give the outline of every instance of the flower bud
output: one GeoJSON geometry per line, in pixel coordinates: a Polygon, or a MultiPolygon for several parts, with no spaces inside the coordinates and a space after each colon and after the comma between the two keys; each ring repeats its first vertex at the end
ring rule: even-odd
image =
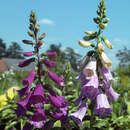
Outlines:
{"type": "Polygon", "coordinates": [[[104,51],[104,47],[102,43],[100,43],[102,42],[98,43],[98,49],[101,53],[102,52],[104,51]]]}
{"type": "Polygon", "coordinates": [[[27,32],[29,36],[34,38],[34,37],[33,33],[28,31],[29,32],[27,32]]]}
{"type": "Polygon", "coordinates": [[[84,36],[83,39],[86,41],[92,40],[92,39],[96,38],[96,35],[92,35],[88,36],[84,36]]]}
{"type": "Polygon", "coordinates": [[[40,26],[38,23],[35,28],[35,34],[37,34],[39,30],[40,26]]]}
{"type": "Polygon", "coordinates": [[[86,31],[84,32],[88,35],[93,35],[97,33],[94,31],[86,31]]]}
{"type": "Polygon", "coordinates": [[[22,41],[24,44],[28,44],[33,45],[34,44],[33,41],[26,40],[22,40],[22,41]]]}
{"type": "Polygon", "coordinates": [[[108,58],[104,52],[102,52],[101,55],[101,60],[104,67],[108,68],[112,68],[112,63],[109,58],[108,58]]]}
{"type": "Polygon", "coordinates": [[[103,23],[107,23],[111,20],[109,18],[105,18],[107,19],[103,20],[103,23]]]}
{"type": "Polygon", "coordinates": [[[32,59],[28,59],[24,61],[19,63],[18,65],[19,67],[23,67],[27,66],[31,63],[35,61],[35,58],[30,58],[32,59]]]}
{"type": "Polygon", "coordinates": [[[24,52],[24,56],[31,56],[35,53],[32,52],[24,52]]]}
{"type": "Polygon", "coordinates": [[[102,37],[102,39],[106,46],[110,49],[114,48],[113,47],[111,43],[110,44],[110,40],[109,42],[105,37],[102,37]]]}
{"type": "Polygon", "coordinates": [[[39,40],[36,45],[36,46],[38,49],[41,45],[42,47],[43,41],[41,40],[39,40]]]}
{"type": "Polygon", "coordinates": [[[102,29],[105,29],[107,26],[107,24],[105,23],[103,23],[98,26],[102,29]]]}
{"type": "Polygon", "coordinates": [[[80,46],[81,46],[85,48],[92,46],[94,46],[94,44],[89,42],[84,42],[86,41],[79,40],[78,42],[80,46]]]}
{"type": "Polygon", "coordinates": [[[51,58],[49,57],[56,57],[57,56],[56,52],[48,52],[46,53],[47,57],[51,58]]]}
{"type": "Polygon", "coordinates": [[[46,34],[44,32],[38,39],[39,40],[43,40],[41,39],[45,38],[46,34]]]}

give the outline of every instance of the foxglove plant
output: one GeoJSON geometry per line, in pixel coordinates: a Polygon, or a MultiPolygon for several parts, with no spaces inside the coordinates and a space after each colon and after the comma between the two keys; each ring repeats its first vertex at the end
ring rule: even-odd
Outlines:
{"type": "MultiPolygon", "coordinates": [[[[23,86],[21,90],[14,90],[18,92],[20,97],[20,101],[15,104],[17,104],[17,108],[15,111],[17,115],[18,118],[22,116],[27,116],[27,111],[29,110],[33,110],[34,114],[33,115],[29,117],[29,121],[30,125],[34,126],[37,128],[50,129],[50,126],[47,125],[49,125],[53,126],[54,122],[58,120],[60,120],[63,124],[63,126],[66,122],[68,114],[68,105],[67,101],[65,101],[63,96],[58,96],[58,95],[50,86],[45,84],[47,83],[43,81],[42,78],[46,80],[47,76],[58,85],[63,86],[64,82],[63,78],[60,77],[53,73],[50,69],[56,67],[56,62],[54,61],[50,61],[49,58],[57,57],[56,56],[56,52],[54,52],[40,53],[40,47],[41,47],[43,43],[43,39],[45,38],[46,34],[44,33],[40,36],[38,37],[39,28],[39,24],[37,24],[36,16],[33,10],[30,15],[30,24],[28,34],[34,40],[23,40],[23,43],[27,45],[32,45],[34,48],[34,50],[30,52],[24,52],[24,56],[28,57],[29,58],[23,61],[18,64],[19,67],[25,67],[29,65],[33,62],[35,62],[36,66],[32,69],[28,76],[22,81],[23,86]],[[54,107],[56,111],[52,111],[46,112],[44,109],[44,105],[49,103],[54,107]],[[48,117],[49,117],[51,122],[46,122],[48,117]],[[34,85],[32,87],[32,83],[36,84],[35,88],[34,85]],[[47,92],[45,95],[45,91],[47,92]]],[[[25,129],[28,125],[27,125],[23,128],[25,129]]]]}
{"type": "MultiPolygon", "coordinates": [[[[97,25],[98,31],[85,31],[86,36],[83,37],[84,40],[79,40],[79,45],[85,48],[91,47],[94,48],[87,53],[87,54],[80,63],[78,67],[79,69],[80,74],[77,79],[79,80],[81,87],[81,91],[80,95],[76,101],[74,102],[78,105],[82,105],[83,100],[87,100],[90,99],[90,103],[88,108],[92,109],[91,110],[91,115],[90,124],[92,129],[92,123],[93,115],[95,114],[102,118],[111,113],[112,109],[109,103],[110,103],[117,100],[119,96],[119,94],[114,91],[111,85],[111,82],[113,79],[110,69],[112,67],[112,63],[104,52],[105,48],[104,49],[103,43],[110,49],[114,48],[113,47],[111,43],[103,36],[103,31],[106,27],[109,20],[106,16],[106,12],[105,1],[101,0],[98,6],[97,14],[97,18],[92,19],[94,20],[94,21],[97,25]],[[96,44],[88,41],[93,40],[95,39],[96,43],[96,44]],[[108,96],[109,100],[107,98],[108,96]]],[[[81,126],[81,122],[85,114],[81,112],[79,108],[78,111],[70,114],[73,121],[76,122],[78,126],[81,126]]],[[[84,108],[84,113],[87,109],[87,106],[85,110],[84,108]]]]}

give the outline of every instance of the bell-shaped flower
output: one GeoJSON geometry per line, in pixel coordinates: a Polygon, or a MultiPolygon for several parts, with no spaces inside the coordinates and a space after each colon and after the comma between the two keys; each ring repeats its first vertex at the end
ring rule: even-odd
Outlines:
{"type": "Polygon", "coordinates": [[[42,61],[48,68],[52,68],[56,67],[56,62],[54,61],[50,61],[45,59],[42,61]]]}
{"type": "Polygon", "coordinates": [[[78,75],[77,80],[79,80],[81,86],[85,85],[87,80],[84,74],[81,72],[79,76],[78,75]]]}
{"type": "Polygon", "coordinates": [[[82,102],[80,106],[76,112],[72,113],[71,112],[71,117],[74,122],[80,127],[82,126],[82,121],[86,113],[87,109],[87,105],[85,100],[83,101],[82,102]]]}
{"type": "Polygon", "coordinates": [[[82,90],[78,98],[76,99],[75,104],[78,105],[81,103],[84,98],[86,98],[86,97],[83,91],[82,90]]]}
{"type": "Polygon", "coordinates": [[[21,99],[27,92],[28,92],[29,88],[30,87],[26,86],[24,87],[19,90],[18,91],[15,87],[14,90],[14,91],[18,92],[18,93],[21,99]]]}
{"type": "Polygon", "coordinates": [[[52,72],[50,71],[48,71],[48,74],[51,79],[52,80],[59,85],[62,85],[63,83],[63,78],[59,77],[52,72]]]}
{"type": "Polygon", "coordinates": [[[49,100],[54,107],[59,108],[63,108],[67,106],[67,101],[64,100],[64,96],[52,95],[51,94],[47,97],[49,97],[49,100]]]}
{"type": "Polygon", "coordinates": [[[43,109],[40,108],[38,109],[37,110],[34,114],[34,115],[31,116],[29,120],[30,124],[36,127],[37,128],[42,128],[44,125],[46,121],[46,117],[43,109]]]}
{"type": "Polygon", "coordinates": [[[22,116],[20,115],[25,116],[26,114],[26,112],[29,106],[30,106],[29,101],[30,98],[32,94],[32,92],[31,90],[24,100],[20,101],[16,103],[18,106],[19,107],[15,110],[17,117],[22,116]]]}
{"type": "Polygon", "coordinates": [[[102,43],[100,41],[98,44],[98,48],[99,52],[104,52],[105,49],[102,43]]]}
{"type": "Polygon", "coordinates": [[[30,98],[30,104],[36,105],[34,106],[38,108],[41,107],[45,104],[46,100],[45,96],[44,95],[44,90],[42,85],[40,84],[42,83],[38,83],[36,86],[36,87],[33,93],[30,98]]]}
{"type": "Polygon", "coordinates": [[[99,117],[104,117],[106,115],[111,113],[112,112],[112,108],[111,108],[106,96],[106,95],[101,93],[101,94],[98,95],[96,99],[96,107],[94,111],[98,116],[99,114],[99,117]]]}
{"type": "Polygon", "coordinates": [[[96,74],[96,60],[94,59],[90,61],[89,61],[83,70],[83,74],[85,75],[86,79],[90,79],[92,76],[96,74]]]}
{"type": "Polygon", "coordinates": [[[119,94],[114,91],[112,87],[109,87],[111,88],[105,89],[105,91],[106,93],[109,98],[110,102],[113,102],[117,100],[120,95],[121,94],[119,94]]]}
{"type": "Polygon", "coordinates": [[[56,52],[48,52],[46,53],[47,57],[51,58],[52,57],[56,57],[57,56],[56,52]]]}
{"type": "Polygon", "coordinates": [[[83,95],[90,99],[92,100],[90,101],[94,100],[99,93],[98,85],[99,85],[98,79],[97,75],[95,75],[90,78],[92,79],[89,79],[87,83],[83,86],[81,91],[83,92],[83,95]]]}
{"type": "Polygon", "coordinates": [[[29,65],[30,64],[35,61],[35,58],[32,58],[28,59],[19,63],[18,66],[21,67],[25,67],[29,65]]]}
{"type": "Polygon", "coordinates": [[[33,82],[35,77],[35,73],[36,73],[34,69],[31,69],[33,70],[29,73],[28,77],[25,78],[22,83],[23,83],[24,86],[30,86],[32,82],[33,82]]]}
{"type": "Polygon", "coordinates": [[[100,72],[103,77],[103,78],[105,81],[109,81],[113,80],[113,77],[109,69],[104,67],[100,69],[100,72]]]}
{"type": "Polygon", "coordinates": [[[105,68],[112,68],[112,63],[109,58],[108,58],[104,52],[102,52],[101,55],[101,59],[102,63],[105,68]]]}

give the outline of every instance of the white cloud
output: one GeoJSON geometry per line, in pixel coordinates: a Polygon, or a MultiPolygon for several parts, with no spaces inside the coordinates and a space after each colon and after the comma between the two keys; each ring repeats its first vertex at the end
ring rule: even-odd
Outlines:
{"type": "Polygon", "coordinates": [[[55,22],[47,18],[43,18],[45,19],[41,19],[39,22],[39,24],[44,24],[53,25],[54,23],[55,22]]]}
{"type": "Polygon", "coordinates": [[[130,41],[128,40],[118,38],[114,38],[113,41],[114,42],[122,44],[125,43],[123,44],[128,44],[130,41]]]}

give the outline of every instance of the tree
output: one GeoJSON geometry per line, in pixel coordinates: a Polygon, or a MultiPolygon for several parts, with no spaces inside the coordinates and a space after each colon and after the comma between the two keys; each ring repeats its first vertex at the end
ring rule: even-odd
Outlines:
{"type": "Polygon", "coordinates": [[[81,57],[81,55],[75,52],[74,49],[73,49],[69,47],[67,47],[65,51],[66,52],[66,56],[68,60],[69,62],[70,60],[71,65],[74,70],[77,70],[77,62],[81,57]]]}
{"type": "Polygon", "coordinates": [[[24,57],[22,55],[22,49],[18,43],[16,42],[12,42],[12,43],[8,48],[6,53],[6,57],[13,58],[19,58],[23,59],[24,57]]]}
{"type": "Polygon", "coordinates": [[[120,62],[119,61],[119,66],[125,66],[130,65],[130,50],[125,47],[124,48],[123,50],[119,50],[117,54],[116,55],[116,56],[120,62]]]}
{"type": "Polygon", "coordinates": [[[0,37],[0,58],[5,57],[6,53],[6,45],[0,37]]]}

